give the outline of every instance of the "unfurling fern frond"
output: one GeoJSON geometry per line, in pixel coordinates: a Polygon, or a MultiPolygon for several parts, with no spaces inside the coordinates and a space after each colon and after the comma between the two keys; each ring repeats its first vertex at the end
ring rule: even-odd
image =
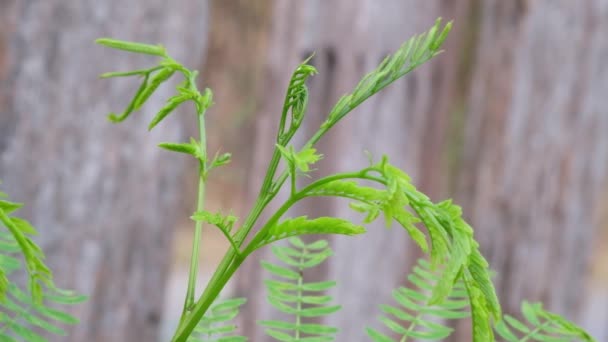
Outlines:
{"type": "Polygon", "coordinates": [[[65,331],[57,324],[77,324],[77,319],[55,308],[53,304],[74,304],[84,301],[86,297],[76,295],[69,291],[57,289],[53,283],[51,270],[44,264],[44,254],[38,245],[30,238],[37,233],[35,228],[24,219],[13,216],[13,212],[23,205],[9,201],[4,193],[0,193],[0,224],[0,341],[47,341],[41,335],[42,331],[65,336],[65,331]],[[13,275],[18,275],[22,270],[29,274],[29,285],[28,290],[23,290],[11,280],[13,275]]]}
{"type": "Polygon", "coordinates": [[[542,342],[557,341],[572,342],[576,341],[585,342],[596,342],[593,338],[580,327],[558,315],[544,310],[541,303],[530,303],[525,301],[522,302],[521,311],[527,322],[520,321],[509,315],[505,315],[502,320],[495,325],[495,329],[498,334],[508,342],[542,342]]]}
{"type": "Polygon", "coordinates": [[[293,74],[286,92],[277,138],[277,145],[284,146],[288,143],[302,123],[308,103],[308,89],[305,83],[309,77],[317,73],[317,69],[308,63],[312,57],[311,55],[297,67],[293,74]],[[289,112],[291,113],[288,127],[287,117],[289,112]]]}
{"type": "Polygon", "coordinates": [[[276,340],[285,342],[310,341],[334,341],[338,329],[320,324],[306,323],[307,319],[325,316],[338,311],[341,306],[328,304],[333,300],[330,296],[322,294],[322,292],[335,286],[335,282],[329,281],[306,283],[303,278],[303,272],[324,262],[332,253],[326,240],[321,240],[308,244],[304,243],[299,237],[289,238],[290,246],[272,246],[272,251],[277,258],[285,264],[281,266],[262,261],[262,266],[274,276],[281,278],[281,280],[266,280],[265,282],[268,292],[268,300],[276,309],[294,318],[290,321],[279,321],[273,320],[259,321],[258,323],[265,328],[265,332],[276,340]]]}
{"type": "MultiPolygon", "coordinates": [[[[429,303],[433,289],[441,278],[441,272],[437,270],[433,271],[430,263],[421,259],[407,278],[412,285],[410,288],[402,287],[393,292],[393,296],[399,306],[380,305],[381,309],[385,315],[380,317],[380,321],[395,335],[399,336],[399,341],[426,340],[436,340],[446,338],[452,333],[453,329],[440,323],[443,320],[462,319],[470,316],[468,308],[469,304],[467,291],[462,281],[457,282],[453,287],[450,295],[439,304],[431,305],[429,303]]],[[[393,338],[372,328],[367,328],[367,334],[374,342],[393,342],[393,338]]]]}
{"type": "Polygon", "coordinates": [[[246,302],[246,298],[236,298],[234,299],[221,300],[211,306],[208,312],[199,322],[194,330],[192,335],[186,340],[189,342],[243,342],[248,341],[246,337],[234,335],[237,326],[231,322],[238,314],[240,307],[246,302]]]}

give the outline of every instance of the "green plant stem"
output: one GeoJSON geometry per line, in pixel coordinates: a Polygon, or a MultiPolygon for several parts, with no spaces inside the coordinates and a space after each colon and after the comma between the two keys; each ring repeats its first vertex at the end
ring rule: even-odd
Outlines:
{"type": "MultiPolygon", "coordinates": [[[[231,276],[236,270],[235,265],[239,266],[250,251],[243,251],[242,256],[237,256],[235,249],[230,249],[226,253],[222,260],[216,269],[202,295],[192,309],[188,312],[184,311],[180,320],[180,324],[173,338],[172,342],[185,342],[187,338],[198,322],[223,288],[231,276]]],[[[281,158],[279,150],[275,147],[262,185],[258,196],[252,210],[251,210],[244,223],[235,235],[235,243],[240,248],[253,227],[266,207],[274,198],[289,176],[289,172],[285,169],[274,183],[273,180],[281,158]]],[[[346,108],[344,113],[340,115],[338,120],[331,122],[327,122],[313,135],[305,145],[305,147],[311,147],[317,142],[343,117],[356,106],[352,105],[346,108]]],[[[301,192],[310,190],[310,186],[314,184],[320,185],[317,181],[302,190],[301,192]]],[[[292,205],[285,202],[287,210],[292,205]]],[[[364,177],[371,179],[372,177],[364,177]]]]}
{"type": "MultiPolygon", "coordinates": [[[[188,280],[188,284],[184,306],[182,315],[182,319],[191,309],[195,300],[196,282],[197,278],[198,264],[200,253],[200,245],[202,238],[202,228],[203,222],[197,220],[195,223],[195,228],[188,280]]],[[[199,178],[197,202],[197,212],[204,211],[206,172],[206,160],[199,160],[199,178]]],[[[199,128],[201,154],[206,157],[206,136],[204,110],[197,113],[199,128]]]]}
{"type": "MultiPolygon", "coordinates": [[[[377,178],[366,174],[374,169],[367,168],[357,172],[341,173],[322,178],[310,184],[289,198],[275,213],[261,229],[243,251],[239,257],[233,248],[228,250],[212,277],[203,293],[190,312],[183,315],[175,335],[172,340],[174,342],[185,342],[191,332],[229,280],[236,270],[248,255],[254,251],[257,243],[263,238],[265,230],[273,226],[287,211],[290,207],[303,198],[306,197],[308,192],[322,185],[333,181],[345,179],[363,179],[375,181],[381,181],[377,178]]],[[[266,195],[260,194],[253,209],[243,225],[239,233],[251,228],[265,207],[274,197],[277,193],[266,193],[266,195]]],[[[237,239],[236,244],[240,247],[243,243],[245,239],[239,239],[237,234],[237,239]]],[[[287,179],[287,172],[284,177],[283,182],[287,179]]]]}
{"type": "Polygon", "coordinates": [[[299,341],[300,335],[300,331],[301,319],[300,312],[302,308],[302,298],[303,293],[302,289],[303,279],[302,273],[305,269],[301,266],[304,262],[304,257],[307,253],[307,249],[303,247],[303,252],[300,256],[299,263],[300,263],[299,270],[300,277],[298,279],[298,286],[297,295],[298,299],[297,306],[296,310],[297,310],[296,320],[295,339],[299,341]]]}

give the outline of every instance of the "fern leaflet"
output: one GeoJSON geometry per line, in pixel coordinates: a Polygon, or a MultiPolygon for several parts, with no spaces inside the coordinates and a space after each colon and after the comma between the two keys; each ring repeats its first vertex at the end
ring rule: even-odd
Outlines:
{"type": "Polygon", "coordinates": [[[43,331],[53,334],[65,336],[66,332],[57,324],[74,324],[79,321],[68,314],[54,308],[54,304],[74,304],[84,301],[86,297],[76,295],[70,291],[62,290],[55,287],[52,278],[52,271],[43,263],[44,255],[41,249],[30,237],[38,233],[30,223],[23,219],[13,216],[13,212],[19,209],[23,205],[8,200],[6,194],[0,192],[0,213],[0,341],[12,341],[21,340],[38,342],[47,340],[41,335],[43,331]],[[22,290],[16,283],[11,281],[9,277],[20,271],[26,271],[29,276],[29,285],[28,290],[22,290]]]}
{"type": "Polygon", "coordinates": [[[257,323],[266,328],[265,332],[276,340],[293,342],[302,341],[334,341],[338,329],[324,325],[303,322],[308,318],[322,317],[337,311],[342,307],[328,304],[333,300],[330,296],[318,293],[334,287],[336,283],[332,281],[327,281],[312,283],[304,283],[303,272],[324,262],[332,253],[326,240],[320,240],[306,245],[299,237],[289,238],[290,246],[272,246],[272,253],[286,265],[282,266],[276,265],[266,262],[262,262],[262,266],[273,275],[285,280],[265,280],[266,286],[269,293],[268,300],[277,310],[294,317],[292,322],[271,320],[259,321],[257,323]]]}
{"type": "MultiPolygon", "coordinates": [[[[455,284],[450,295],[441,303],[429,306],[430,295],[437,282],[441,280],[441,273],[437,270],[433,271],[430,263],[421,258],[408,277],[409,282],[414,286],[409,288],[401,287],[393,292],[393,296],[399,306],[380,305],[381,309],[385,315],[380,317],[380,321],[393,333],[399,336],[399,341],[403,342],[415,339],[426,340],[435,340],[445,338],[452,333],[453,329],[437,322],[439,321],[465,318],[469,316],[467,291],[462,281],[455,284]]],[[[393,338],[372,328],[367,328],[367,334],[374,342],[392,342],[393,338]]]]}
{"type": "Polygon", "coordinates": [[[561,316],[555,314],[544,310],[541,303],[531,303],[524,301],[521,306],[521,311],[527,322],[527,324],[509,315],[505,315],[502,320],[495,325],[495,329],[498,334],[508,342],[548,342],[559,341],[570,342],[574,341],[595,342],[593,338],[581,328],[561,316]]]}
{"type": "Polygon", "coordinates": [[[191,335],[187,340],[189,342],[244,342],[248,339],[242,336],[232,335],[237,327],[231,321],[238,315],[240,307],[247,301],[243,298],[236,298],[234,299],[222,300],[212,305],[208,312],[199,322],[191,335]]]}
{"type": "Polygon", "coordinates": [[[249,246],[244,253],[247,254],[256,249],[276,241],[291,237],[308,234],[329,234],[356,235],[364,233],[365,229],[346,220],[338,218],[328,217],[322,217],[314,219],[309,219],[305,216],[287,219],[282,222],[272,226],[264,232],[265,235],[261,236],[256,244],[249,246]]]}

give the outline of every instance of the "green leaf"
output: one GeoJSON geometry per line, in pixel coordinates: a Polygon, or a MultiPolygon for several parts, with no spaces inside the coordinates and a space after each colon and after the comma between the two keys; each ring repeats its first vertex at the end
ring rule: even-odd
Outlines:
{"type": "Polygon", "coordinates": [[[234,298],[225,300],[217,299],[211,306],[204,316],[199,322],[190,336],[187,341],[190,342],[215,342],[219,341],[230,342],[242,342],[247,340],[244,336],[232,335],[236,330],[236,325],[230,322],[239,314],[240,307],[247,302],[245,298],[234,298]]]}
{"type": "Polygon", "coordinates": [[[271,273],[280,277],[297,280],[301,277],[299,273],[296,272],[291,270],[291,269],[279,266],[263,261],[261,263],[262,267],[271,273]]]}
{"type": "Polygon", "coordinates": [[[177,95],[170,98],[167,102],[165,106],[157,113],[148,126],[148,130],[151,130],[172,112],[180,105],[186,101],[190,100],[190,96],[177,95]]]}
{"type": "Polygon", "coordinates": [[[494,327],[495,331],[508,342],[520,342],[524,341],[531,342],[558,341],[562,341],[566,342],[575,341],[595,342],[595,339],[577,325],[556,314],[549,312],[543,309],[542,304],[538,303],[532,304],[524,301],[521,306],[521,310],[523,315],[529,323],[528,325],[509,315],[503,316],[503,319],[497,322],[494,327]]]}
{"type": "Polygon", "coordinates": [[[122,77],[139,76],[144,76],[149,73],[154,71],[154,68],[150,69],[145,69],[129,71],[121,72],[109,72],[101,74],[100,78],[106,79],[104,78],[122,77]]]}
{"type": "MultiPolygon", "coordinates": [[[[172,67],[164,67],[158,71],[150,78],[148,82],[145,82],[144,88],[140,90],[134,99],[134,103],[133,110],[139,110],[152,94],[157,90],[160,85],[166,81],[175,73],[175,69],[172,67]]],[[[173,105],[176,101],[175,96],[169,100],[169,105],[173,105]],[[173,99],[173,102],[170,100],[173,99]]],[[[158,114],[153,120],[153,122],[157,120],[159,121],[158,114]]],[[[149,129],[154,126],[152,123],[149,125],[149,129]]]]}
{"type": "Polygon", "coordinates": [[[152,55],[163,57],[167,57],[166,51],[164,47],[160,45],[152,45],[140,43],[126,41],[108,38],[101,38],[94,41],[98,44],[115,49],[136,53],[152,55]]]}
{"type": "Polygon", "coordinates": [[[21,203],[17,203],[5,200],[0,200],[0,210],[2,210],[7,214],[9,214],[22,207],[24,205],[21,203]]]}
{"type": "MultiPolygon", "coordinates": [[[[387,329],[397,334],[403,341],[412,339],[429,340],[438,340],[446,338],[452,333],[453,329],[445,325],[444,320],[462,319],[469,316],[468,306],[469,301],[461,299],[467,295],[462,291],[464,284],[460,279],[454,287],[458,289],[452,292],[442,301],[435,304],[430,303],[430,289],[434,288],[436,283],[441,280],[442,269],[432,269],[430,264],[421,258],[408,277],[413,287],[401,287],[393,292],[393,297],[399,306],[381,305],[381,310],[389,316],[380,316],[380,320],[387,329]]],[[[374,329],[368,329],[368,335],[374,339],[381,341],[385,335],[374,329]]]]}
{"type": "Polygon", "coordinates": [[[393,342],[395,341],[391,338],[381,333],[374,329],[370,328],[366,328],[366,331],[369,337],[375,342],[393,342]]]}
{"type": "Polygon", "coordinates": [[[308,234],[329,234],[354,235],[365,233],[365,229],[346,220],[329,217],[323,217],[315,219],[309,219],[305,216],[295,218],[286,220],[269,228],[265,231],[260,231],[263,237],[258,244],[253,247],[254,250],[276,241],[290,237],[308,234]]]}
{"type": "Polygon", "coordinates": [[[125,120],[132,112],[136,110],[136,106],[143,92],[148,86],[149,74],[145,74],[143,80],[136,93],[132,99],[127,107],[121,115],[117,115],[114,113],[110,113],[108,116],[109,121],[115,123],[121,122],[125,120]]]}
{"type": "Polygon", "coordinates": [[[181,153],[189,154],[195,156],[199,153],[199,149],[198,145],[194,145],[190,143],[176,143],[165,142],[158,144],[159,147],[167,150],[170,151],[181,153]]]}

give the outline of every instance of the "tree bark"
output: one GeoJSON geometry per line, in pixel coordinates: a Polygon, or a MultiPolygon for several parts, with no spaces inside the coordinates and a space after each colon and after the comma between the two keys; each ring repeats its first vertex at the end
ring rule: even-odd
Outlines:
{"type": "Polygon", "coordinates": [[[142,111],[118,126],[111,125],[105,118],[108,112],[123,110],[138,85],[128,81],[101,81],[97,77],[101,72],[139,68],[157,61],[93,46],[94,39],[103,36],[165,44],[174,57],[190,65],[200,63],[205,41],[206,2],[193,0],[163,1],[116,1],[9,0],[0,2],[0,134],[0,177],[5,183],[3,187],[16,199],[28,203],[23,212],[41,231],[40,242],[47,255],[58,285],[90,296],[90,300],[73,309],[82,322],[72,329],[68,341],[153,341],[157,339],[162,310],[164,287],[170,263],[172,227],[177,220],[182,159],[157,149],[156,142],[183,140],[183,127],[178,119],[169,119],[150,134],[146,130],[147,123],[173,90],[164,87],[142,111]]]}
{"type": "Polygon", "coordinates": [[[506,313],[518,312],[521,300],[543,301],[548,308],[575,319],[581,308],[593,239],[596,234],[599,198],[605,189],[608,161],[608,118],[606,114],[608,86],[608,41],[604,38],[608,28],[608,2],[600,0],[577,2],[544,0],[540,1],[486,1],[482,2],[481,33],[466,124],[465,153],[460,169],[460,188],[458,200],[477,232],[483,251],[498,274],[496,278],[498,292],[506,313]]]}
{"type": "MultiPolygon", "coordinates": [[[[294,67],[315,51],[313,63],[320,72],[310,80],[310,99],[303,136],[295,137],[296,146],[311,135],[324,119],[340,96],[351,91],[362,76],[373,69],[387,54],[396,50],[406,39],[429,28],[437,17],[462,18],[468,11],[468,2],[412,1],[384,1],[381,6],[372,1],[314,1],[304,2],[276,1],[270,37],[267,71],[263,88],[266,92],[263,108],[257,119],[257,138],[251,175],[251,193],[256,195],[272,149],[285,89],[294,67]]],[[[421,188],[436,197],[442,194],[443,146],[446,140],[447,118],[457,98],[455,84],[457,77],[460,31],[458,27],[448,40],[445,54],[398,82],[351,114],[350,118],[341,123],[317,146],[325,156],[313,178],[330,172],[358,170],[368,164],[363,150],[368,150],[378,159],[383,154],[388,154],[393,162],[407,170],[421,188]]],[[[381,224],[370,226],[366,235],[355,238],[331,238],[335,254],[320,273],[310,276],[338,280],[338,287],[331,293],[344,309],[324,322],[340,328],[338,341],[359,341],[365,339],[363,326],[376,325],[377,304],[391,302],[391,290],[402,283],[411,265],[419,255],[404,231],[397,228],[387,232],[381,224]],[[370,277],[380,281],[370,281],[370,277]]],[[[276,313],[266,303],[262,280],[267,275],[260,270],[259,259],[272,259],[267,249],[254,255],[238,273],[237,290],[250,299],[242,324],[246,334],[256,341],[266,339],[251,317],[262,319],[276,318],[276,313]]],[[[312,216],[331,215],[360,220],[342,201],[312,201],[301,206],[295,212],[312,216]]]]}

